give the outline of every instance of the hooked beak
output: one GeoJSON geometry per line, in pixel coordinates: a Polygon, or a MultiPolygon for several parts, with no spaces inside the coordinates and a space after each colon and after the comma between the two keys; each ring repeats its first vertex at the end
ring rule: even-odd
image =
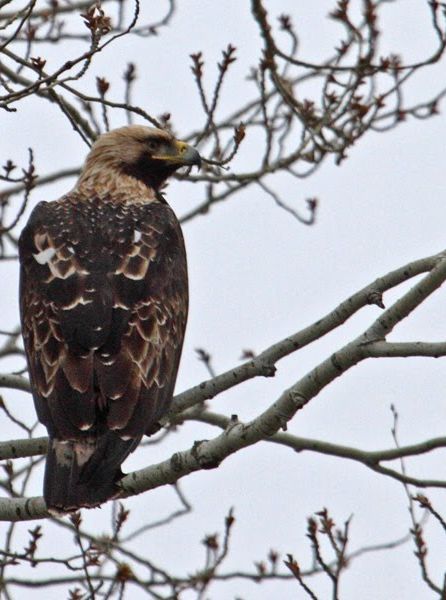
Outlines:
{"type": "Polygon", "coordinates": [[[173,160],[177,160],[180,166],[191,166],[196,165],[200,170],[202,161],[201,157],[198,151],[193,147],[184,142],[180,141],[176,141],[175,146],[177,151],[177,155],[173,160]]]}

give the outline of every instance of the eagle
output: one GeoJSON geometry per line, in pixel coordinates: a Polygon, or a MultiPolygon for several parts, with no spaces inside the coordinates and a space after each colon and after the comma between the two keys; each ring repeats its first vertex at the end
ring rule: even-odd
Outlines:
{"type": "Polygon", "coordinates": [[[73,189],[58,200],[38,202],[19,238],[21,325],[34,402],[39,421],[47,428],[49,437],[44,480],[44,497],[49,511],[57,514],[75,511],[82,507],[95,507],[120,494],[121,464],[137,446],[144,435],[150,435],[160,429],[159,421],[168,410],[172,397],[181,354],[188,312],[188,283],[186,254],[180,224],[161,191],[166,179],[181,167],[202,164],[197,150],[164,130],[131,124],[103,134],[94,143],[73,189]]]}

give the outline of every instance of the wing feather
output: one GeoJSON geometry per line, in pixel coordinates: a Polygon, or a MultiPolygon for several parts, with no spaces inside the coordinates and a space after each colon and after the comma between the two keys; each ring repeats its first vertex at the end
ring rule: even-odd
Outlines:
{"type": "Polygon", "coordinates": [[[179,225],[167,204],[160,203],[120,205],[111,199],[81,198],[71,194],[56,202],[38,204],[20,238],[21,280],[21,310],[24,340],[39,419],[49,428],[50,434],[69,439],[80,439],[95,430],[114,429],[124,438],[137,437],[156,430],[158,420],[169,406],[178,367],[187,316],[187,271],[183,241],[179,225]]]}

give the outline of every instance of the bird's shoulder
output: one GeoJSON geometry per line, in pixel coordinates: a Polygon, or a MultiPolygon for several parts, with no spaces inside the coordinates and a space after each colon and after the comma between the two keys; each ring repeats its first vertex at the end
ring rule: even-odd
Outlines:
{"type": "Polygon", "coordinates": [[[139,242],[150,247],[157,247],[164,242],[178,244],[181,248],[183,243],[180,225],[173,211],[166,202],[157,200],[148,203],[140,202],[127,202],[118,196],[90,195],[86,197],[74,191],[57,200],[39,202],[32,212],[19,238],[19,252],[22,260],[49,247],[58,250],[67,247],[81,258],[87,256],[96,257],[101,254],[111,252],[120,254],[127,253],[134,244],[139,242]]]}

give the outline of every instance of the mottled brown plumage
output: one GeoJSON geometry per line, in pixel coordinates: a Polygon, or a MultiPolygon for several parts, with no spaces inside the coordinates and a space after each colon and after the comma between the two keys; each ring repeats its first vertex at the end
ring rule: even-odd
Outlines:
{"type": "Polygon", "coordinates": [[[159,420],[167,411],[172,397],[187,319],[188,299],[186,255],[179,222],[158,189],[166,178],[181,166],[201,163],[197,151],[160,130],[137,126],[129,126],[105,134],[94,144],[75,189],[57,201],[38,203],[20,237],[19,245],[21,268],[20,301],[23,334],[35,404],[39,419],[48,429],[50,440],[45,474],[44,495],[49,509],[68,512],[83,506],[96,506],[120,492],[116,483],[122,476],[120,465],[145,434],[149,435],[159,429],[159,420]]]}

